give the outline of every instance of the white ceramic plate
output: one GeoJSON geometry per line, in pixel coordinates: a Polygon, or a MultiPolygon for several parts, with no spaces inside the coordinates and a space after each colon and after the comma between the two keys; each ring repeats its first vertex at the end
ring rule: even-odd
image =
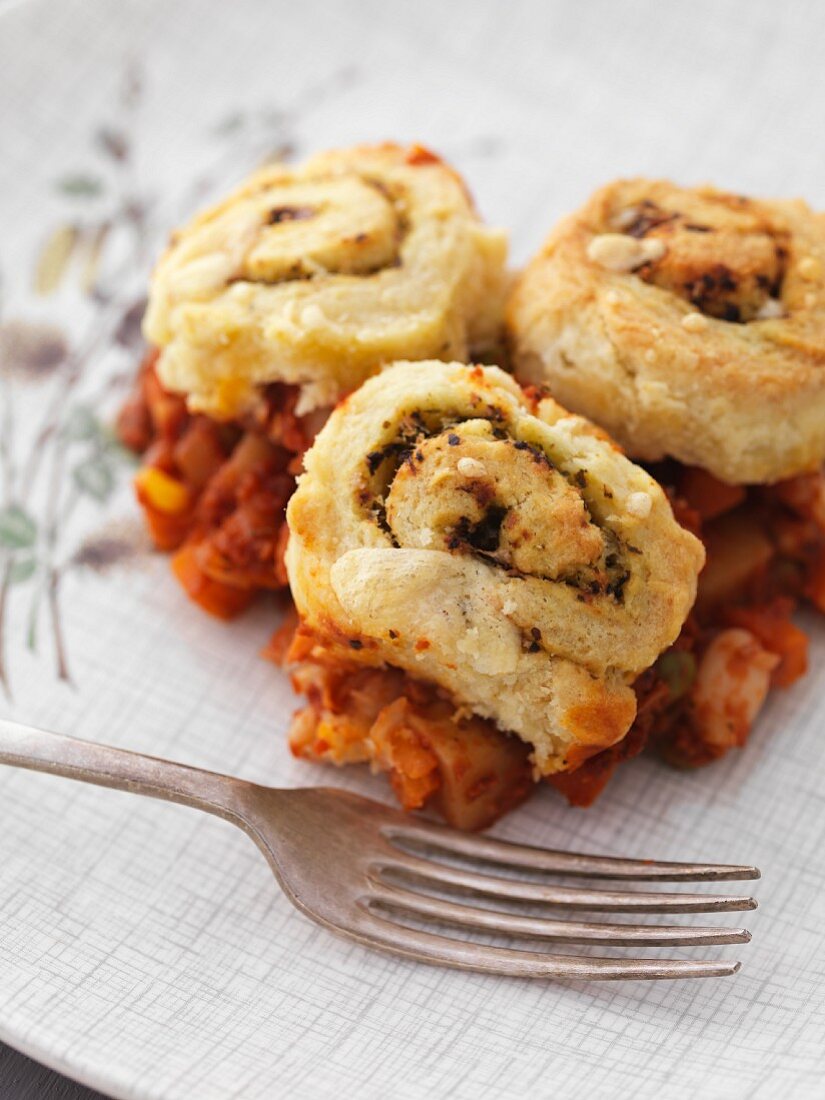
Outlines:
{"type": "MultiPolygon", "coordinates": [[[[789,24],[771,2],[675,5],[636,3],[321,3],[33,0],[6,7],[0,21],[0,233],[3,435],[25,509],[1,535],[17,547],[18,568],[1,617],[10,697],[0,702],[4,715],[279,785],[330,781],[385,797],[384,783],[354,770],[334,776],[291,761],[282,736],[293,701],[283,676],[255,655],[277,621],[272,605],[227,628],[191,607],[141,536],[126,466],[102,430],[135,363],[134,335],[123,315],[139,302],[151,258],[174,223],[272,149],[299,154],[330,145],[391,137],[431,143],[467,173],[487,219],[512,227],[516,259],[526,256],[555,218],[607,177],[634,172],[714,181],[757,194],[802,194],[821,207],[825,174],[821,145],[823,8],[789,24]],[[83,289],[101,251],[97,298],[83,289]],[[54,603],[45,582],[52,567],[59,582],[54,603]]],[[[700,774],[679,775],[647,760],[625,770],[590,812],[571,811],[548,790],[506,821],[501,834],[543,844],[667,858],[756,861],[765,869],[752,944],[740,950],[745,967],[735,979],[687,984],[557,985],[457,974],[377,957],[318,930],[289,908],[252,844],[229,826],[189,810],[8,769],[0,773],[0,1038],[119,1097],[224,1098],[608,1096],[820,1096],[823,1062],[823,954],[825,803],[822,796],[825,630],[811,621],[815,674],[774,701],[745,751],[700,774]]]]}

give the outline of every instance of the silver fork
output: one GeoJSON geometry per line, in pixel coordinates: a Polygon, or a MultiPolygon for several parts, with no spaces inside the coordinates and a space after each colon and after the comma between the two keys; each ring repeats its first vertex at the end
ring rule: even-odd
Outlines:
{"type": "Polygon", "coordinates": [[[364,797],[332,788],[274,789],[224,775],[0,720],[0,763],[56,774],[196,807],[239,825],[260,846],[287,897],[303,914],[332,931],[373,948],[418,961],[493,974],[562,979],[664,979],[730,975],[740,969],[737,961],[595,957],[491,946],[410,926],[410,922],[444,925],[464,931],[557,943],[644,947],[716,945],[747,942],[751,935],[744,929],[620,923],[595,923],[534,917],[524,912],[524,903],[571,911],[607,911],[639,914],[717,912],[756,908],[755,899],[743,896],[633,891],[562,886],[541,879],[545,875],[618,880],[675,881],[754,879],[761,873],[753,866],[672,863],[575,854],[509,843],[483,836],[470,835],[403,814],[364,797]],[[510,906],[515,912],[466,902],[468,896],[510,906]],[[493,872],[529,872],[531,882],[493,872]]]}

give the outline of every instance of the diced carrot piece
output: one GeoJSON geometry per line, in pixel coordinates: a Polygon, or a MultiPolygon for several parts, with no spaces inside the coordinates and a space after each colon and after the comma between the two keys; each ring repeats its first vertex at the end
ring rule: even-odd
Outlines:
{"type": "Polygon", "coordinates": [[[698,467],[685,467],[679,482],[679,495],[683,497],[691,507],[697,511],[704,522],[730,511],[744,501],[746,494],[745,486],[731,485],[716,478],[708,472],[698,467]]]}
{"type": "Polygon", "coordinates": [[[381,764],[390,770],[391,783],[404,810],[419,809],[439,789],[441,782],[437,757],[430,746],[411,725],[409,719],[410,703],[403,697],[397,699],[381,712],[371,731],[373,739],[379,750],[381,764]]]}
{"type": "Polygon", "coordinates": [[[794,608],[793,601],[780,599],[761,607],[739,607],[729,609],[724,616],[729,625],[741,627],[751,632],[765,648],[779,657],[781,661],[772,672],[772,685],[779,687],[788,687],[805,674],[808,666],[808,636],[791,621],[790,616],[794,608]]]}
{"type": "Polygon", "coordinates": [[[420,144],[414,144],[407,150],[405,158],[408,164],[413,166],[438,164],[442,163],[439,156],[420,144]]]}
{"type": "Polygon", "coordinates": [[[154,433],[152,422],[148,407],[143,399],[142,394],[138,392],[130,397],[121,408],[116,421],[116,428],[117,436],[123,446],[137,454],[142,454],[149,446],[152,441],[154,433]]]}
{"type": "MultiPolygon", "coordinates": [[[[623,740],[591,757],[573,771],[559,772],[547,777],[547,782],[561,793],[573,807],[586,808],[592,805],[603,791],[619,765],[641,753],[646,745],[649,733],[648,723],[636,721],[623,740]]],[[[660,680],[657,691],[666,700],[669,692],[660,680]]]]}
{"type": "Polygon", "coordinates": [[[191,523],[191,513],[187,512],[181,515],[168,514],[157,510],[145,504],[141,504],[149,533],[157,549],[167,552],[177,549],[188,535],[191,523]]]}
{"type": "Polygon", "coordinates": [[[172,568],[177,578],[191,599],[209,613],[221,619],[230,620],[246,609],[253,597],[253,590],[229,586],[211,578],[201,569],[198,560],[198,546],[188,545],[180,549],[172,559],[172,568]]]}
{"type": "Polygon", "coordinates": [[[581,808],[587,808],[593,804],[602,792],[613,775],[619,762],[608,750],[604,750],[573,771],[560,772],[547,778],[547,782],[566,798],[569,804],[581,808]]]}

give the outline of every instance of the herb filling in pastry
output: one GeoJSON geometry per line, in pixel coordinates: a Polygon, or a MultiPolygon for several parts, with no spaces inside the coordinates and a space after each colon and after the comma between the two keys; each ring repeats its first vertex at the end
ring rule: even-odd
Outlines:
{"type": "Polygon", "coordinates": [[[633,682],[678,635],[693,600],[703,555],[699,541],[677,524],[662,489],[593,426],[540,395],[527,396],[499,369],[429,362],[395,364],[339,404],[305,456],[305,472],[288,507],[287,571],[301,624],[289,653],[297,688],[309,695],[309,705],[295,720],[292,744],[300,755],[343,763],[364,759],[391,770],[405,805],[418,805],[436,793],[450,821],[467,826],[485,823],[530,789],[529,779],[569,770],[624,738],[637,713],[633,682]]]}

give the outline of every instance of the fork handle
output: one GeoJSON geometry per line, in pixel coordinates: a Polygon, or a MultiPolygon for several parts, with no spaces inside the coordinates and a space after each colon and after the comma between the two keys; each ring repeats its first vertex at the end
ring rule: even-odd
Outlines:
{"type": "Polygon", "coordinates": [[[101,744],[73,738],[0,718],[0,763],[62,776],[102,786],[124,790],[198,808],[238,823],[244,793],[256,785],[236,778],[101,744]]]}

